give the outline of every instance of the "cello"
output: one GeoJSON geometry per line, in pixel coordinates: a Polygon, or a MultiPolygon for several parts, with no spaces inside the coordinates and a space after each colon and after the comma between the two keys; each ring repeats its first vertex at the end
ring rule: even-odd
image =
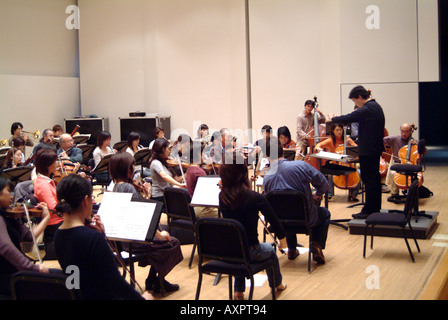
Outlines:
{"type": "MultiPolygon", "coordinates": [[[[385,177],[387,175],[388,167],[387,163],[390,162],[390,155],[388,160],[386,159],[387,153],[385,152],[383,152],[380,158],[380,173],[381,177],[385,177]]],[[[387,137],[389,134],[387,129],[385,127],[384,129],[384,137],[387,137]]]]}
{"type": "MultiPolygon", "coordinates": [[[[409,139],[408,145],[401,148],[399,152],[399,158],[402,164],[406,164],[417,165],[420,160],[419,158],[418,147],[415,143],[412,143],[413,139],[412,138],[412,133],[417,129],[413,123],[411,126],[411,135],[409,139]]],[[[408,189],[411,183],[411,177],[407,177],[407,176],[399,173],[395,173],[394,177],[394,181],[399,189],[405,190],[408,189]]],[[[423,176],[420,171],[417,176],[419,181],[419,188],[423,183],[423,176]]]]}
{"type": "MultiPolygon", "coordinates": [[[[356,169],[355,171],[347,175],[333,175],[333,182],[336,187],[340,189],[346,190],[350,190],[354,189],[359,185],[360,179],[359,173],[356,169]]],[[[336,154],[340,154],[344,155],[347,154],[346,149],[347,144],[347,140],[346,127],[344,127],[344,133],[343,131],[344,139],[344,143],[336,147],[335,152],[336,154]]],[[[336,164],[344,167],[355,168],[355,164],[347,162],[337,162],[336,164]]]]}
{"type": "MultiPolygon", "coordinates": [[[[347,175],[338,175],[340,176],[333,175],[333,182],[336,187],[340,189],[347,190],[355,189],[359,184],[360,180],[360,177],[357,171],[354,172],[347,175]]],[[[343,162],[337,162],[338,165],[353,168],[355,168],[355,165],[353,163],[343,162]]],[[[336,148],[335,153],[340,154],[347,154],[344,150],[344,145],[341,145],[336,148]]]]}

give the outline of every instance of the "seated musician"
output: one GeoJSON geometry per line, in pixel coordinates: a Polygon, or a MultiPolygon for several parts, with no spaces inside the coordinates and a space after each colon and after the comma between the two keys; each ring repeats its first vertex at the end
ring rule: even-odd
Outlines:
{"type": "MultiPolygon", "coordinates": [[[[114,154],[116,151],[110,147],[111,139],[111,134],[107,131],[103,131],[98,134],[97,139],[97,146],[93,152],[93,158],[94,164],[93,169],[95,169],[101,161],[103,157],[109,154],[114,154]]],[[[109,176],[108,172],[104,171],[104,172],[95,173],[95,177],[98,182],[108,182],[108,178],[109,176]]]]}
{"type": "Polygon", "coordinates": [[[19,148],[13,147],[8,150],[8,151],[6,155],[5,161],[1,169],[1,171],[6,169],[15,168],[23,165],[22,160],[22,152],[19,148]]]}
{"type": "Polygon", "coordinates": [[[154,142],[157,138],[165,138],[165,133],[163,128],[161,127],[156,127],[154,130],[154,140],[151,141],[149,145],[149,149],[152,149],[154,142]]]}
{"type": "Polygon", "coordinates": [[[315,102],[311,100],[306,100],[304,107],[304,111],[298,116],[297,121],[297,139],[296,143],[301,149],[304,154],[306,154],[308,145],[307,139],[313,138],[308,134],[310,130],[314,128],[314,115],[313,110],[318,113],[318,123],[325,123],[326,119],[324,114],[318,109],[314,109],[315,105],[315,102]]]}
{"type": "Polygon", "coordinates": [[[74,141],[71,135],[69,134],[62,134],[60,137],[59,143],[60,147],[57,152],[58,156],[63,160],[68,160],[73,163],[82,163],[83,159],[82,151],[80,148],[74,147],[74,141]]]}
{"type": "Polygon", "coordinates": [[[13,139],[18,137],[22,137],[24,139],[25,143],[26,146],[33,147],[34,145],[33,141],[25,134],[22,132],[23,128],[23,125],[19,122],[14,122],[11,126],[11,135],[12,135],[8,140],[9,147],[10,146],[14,146],[12,143],[13,139]]]}
{"type": "Polygon", "coordinates": [[[57,150],[55,145],[53,144],[54,136],[54,132],[52,131],[53,130],[48,128],[43,131],[42,137],[39,144],[35,146],[33,150],[33,154],[37,154],[37,153],[40,149],[44,148],[56,151],[57,150]]]}
{"type": "Polygon", "coordinates": [[[63,133],[63,127],[61,125],[57,124],[53,126],[52,130],[54,134],[55,139],[56,138],[60,138],[63,133]]]}
{"type": "Polygon", "coordinates": [[[24,137],[14,137],[12,141],[12,146],[17,148],[21,150],[22,154],[22,158],[20,162],[23,163],[27,162],[26,161],[25,152],[25,145],[26,147],[25,140],[22,138],[24,137]]]}
{"type": "MultiPolygon", "coordinates": [[[[251,190],[248,178],[248,170],[246,165],[242,163],[242,159],[238,159],[239,155],[234,154],[231,162],[228,161],[221,165],[219,174],[222,182],[222,189],[219,196],[219,206],[224,218],[234,219],[240,222],[243,226],[247,235],[250,252],[249,250],[251,260],[260,262],[268,260],[273,260],[273,270],[267,271],[268,279],[270,287],[274,287],[278,291],[282,291],[286,289],[286,285],[282,282],[282,276],[277,255],[273,246],[269,243],[259,243],[257,231],[260,211],[266,219],[271,225],[277,237],[280,241],[279,249],[284,249],[286,246],[285,231],[279,222],[275,213],[264,196],[261,194],[251,190]],[[273,283],[273,276],[274,275],[275,283],[273,283]]],[[[243,300],[245,288],[245,278],[240,276],[235,276],[234,285],[235,294],[234,295],[236,300],[243,300]]]]}
{"type": "Polygon", "coordinates": [[[11,181],[4,178],[0,178],[0,295],[7,296],[11,296],[11,279],[14,273],[22,270],[26,270],[39,272],[48,273],[49,269],[44,265],[39,263],[34,263],[22,252],[20,243],[24,241],[31,242],[33,241],[32,231],[34,233],[34,237],[38,237],[46,227],[49,221],[50,217],[46,204],[41,203],[36,206],[42,209],[42,218],[38,225],[33,228],[32,230],[25,225],[20,218],[10,217],[6,211],[10,206],[12,198],[11,192],[13,187],[11,181]]]}
{"type": "Polygon", "coordinates": [[[383,138],[384,146],[390,146],[392,150],[392,154],[386,178],[386,184],[390,186],[391,190],[391,195],[387,200],[394,200],[399,198],[399,189],[394,180],[394,176],[396,172],[390,169],[391,166],[397,163],[401,163],[401,159],[399,157],[399,153],[400,149],[408,145],[409,141],[411,141],[411,144],[416,144],[419,142],[413,138],[412,135],[413,132],[412,127],[409,123],[403,123],[400,127],[400,135],[388,136],[383,138]]]}
{"type": "Polygon", "coordinates": [[[221,137],[220,142],[214,145],[210,150],[210,158],[216,163],[220,164],[225,162],[227,155],[231,161],[233,156],[233,136],[228,128],[222,128],[219,132],[221,137]]]}
{"type": "MultiPolygon", "coordinates": [[[[134,158],[135,154],[140,150],[144,148],[143,147],[140,143],[140,134],[134,131],[128,135],[126,152],[130,153],[134,158]]],[[[137,165],[135,166],[135,170],[136,178],[138,178],[143,172],[142,177],[146,177],[150,176],[150,173],[148,168],[142,168],[142,165],[137,165]]]]}
{"type": "Polygon", "coordinates": [[[191,145],[193,141],[189,135],[185,134],[180,134],[174,144],[171,151],[170,156],[173,160],[174,159],[180,158],[181,162],[183,162],[189,164],[191,161],[189,157],[190,155],[189,151],[190,149],[190,145],[191,145]]]}
{"type": "MultiPolygon", "coordinates": [[[[202,162],[203,148],[203,144],[199,141],[194,141],[190,147],[190,156],[193,162],[189,165],[185,175],[186,175],[186,186],[189,193],[192,198],[193,196],[198,178],[207,175],[205,171],[201,166],[202,162]]],[[[208,207],[194,207],[195,213],[197,218],[203,217],[210,216],[218,217],[218,211],[216,208],[208,207]]]]}
{"type": "Polygon", "coordinates": [[[177,175],[173,169],[168,163],[170,152],[169,145],[169,141],[163,138],[157,138],[153,146],[151,157],[149,161],[150,167],[150,173],[152,180],[152,188],[151,199],[159,201],[164,203],[163,191],[166,187],[170,187],[175,186],[185,188],[186,186],[184,182],[182,182],[182,177],[177,175]]]}
{"type": "Polygon", "coordinates": [[[141,294],[132,287],[120,273],[117,267],[116,260],[104,236],[105,230],[100,218],[97,214],[92,217],[92,207],[93,203],[92,192],[92,186],[87,180],[71,174],[58,184],[57,191],[58,204],[56,208],[59,214],[63,216],[64,222],[57,231],[55,235],[55,247],[57,254],[57,258],[62,269],[68,273],[67,266],[78,266],[80,275],[79,284],[83,299],[88,300],[130,300],[153,299],[152,295],[146,291],[141,294]]]}
{"type": "MultiPolygon", "coordinates": [[[[53,210],[58,202],[56,195],[56,185],[54,180],[52,179],[57,170],[57,164],[58,158],[56,151],[44,148],[37,152],[34,163],[36,169],[37,177],[34,184],[34,195],[38,202],[43,202],[47,204],[48,209],[53,210]]],[[[63,218],[62,218],[52,212],[50,214],[50,219],[44,233],[43,240],[46,246],[46,257],[50,259],[54,258],[53,243],[54,235],[57,229],[63,223],[63,218]]]]}
{"type": "Polygon", "coordinates": [[[297,146],[295,142],[291,139],[291,134],[289,128],[286,126],[281,126],[283,127],[279,127],[277,131],[277,136],[280,142],[281,142],[282,148],[289,149],[296,148],[297,146]]]}
{"type": "MultiPolygon", "coordinates": [[[[343,136],[344,130],[342,125],[333,123],[331,126],[331,138],[318,143],[316,146],[316,152],[319,152],[324,149],[329,152],[335,153],[338,146],[344,145],[344,140],[343,136]]],[[[359,183],[358,186],[353,189],[349,189],[349,201],[354,201],[354,202],[358,201],[357,196],[359,192],[359,183]]],[[[333,177],[332,175],[328,175],[329,188],[328,197],[330,200],[334,195],[334,188],[333,177]]],[[[355,142],[351,138],[347,136],[346,139],[347,146],[357,146],[355,142]]]]}
{"type": "MultiPolygon", "coordinates": [[[[154,290],[154,292],[160,292],[160,278],[165,279],[166,276],[183,258],[182,252],[180,248],[180,242],[175,238],[170,236],[167,231],[161,231],[157,230],[154,240],[150,243],[133,243],[133,252],[138,253],[144,253],[146,257],[145,261],[140,261],[139,265],[143,267],[151,265],[148,276],[145,282],[146,290],[154,290]]],[[[149,198],[151,193],[147,183],[141,186],[136,187],[136,183],[133,183],[135,159],[128,152],[123,152],[112,155],[109,166],[110,173],[114,183],[113,191],[131,193],[137,198],[149,198]]],[[[175,291],[179,289],[179,285],[170,283],[164,279],[164,287],[167,292],[175,291]]],[[[157,147],[157,140],[154,146],[157,147]]]]}
{"type": "Polygon", "coordinates": [[[211,144],[211,137],[209,134],[209,128],[207,124],[201,124],[198,128],[197,134],[197,138],[193,139],[196,141],[198,141],[202,143],[203,147],[204,148],[211,144]]]}
{"type": "MultiPolygon", "coordinates": [[[[316,206],[315,201],[321,201],[322,197],[328,189],[328,183],[324,175],[312,166],[303,161],[289,161],[283,158],[283,149],[277,139],[272,139],[266,147],[265,153],[270,162],[270,167],[263,180],[263,187],[266,193],[276,190],[295,190],[304,192],[306,197],[310,216],[310,224],[312,231],[312,241],[310,249],[313,255],[313,260],[320,264],[325,264],[325,258],[323,252],[326,246],[326,242],[330,220],[330,213],[326,207],[316,206]],[[312,185],[316,190],[313,195],[310,185],[312,185]]],[[[288,258],[292,260],[296,258],[299,254],[297,248],[297,239],[296,234],[290,234],[286,236],[288,247],[288,258]]]]}

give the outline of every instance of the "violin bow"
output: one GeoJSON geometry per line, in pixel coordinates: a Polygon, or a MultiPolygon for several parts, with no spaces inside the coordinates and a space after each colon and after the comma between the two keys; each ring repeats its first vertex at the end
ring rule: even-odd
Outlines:
{"type": "Polygon", "coordinates": [[[28,222],[32,236],[33,242],[33,246],[36,251],[40,264],[43,264],[41,255],[40,254],[39,250],[35,237],[34,233],[31,227],[31,222],[29,212],[27,206],[25,202],[22,203],[25,211],[28,222]]]}
{"type": "MultiPolygon", "coordinates": [[[[259,219],[262,223],[264,227],[264,228],[266,231],[270,236],[273,240],[276,245],[277,243],[277,241],[271,232],[269,231],[265,222],[261,217],[260,215],[259,218],[259,219]]],[[[277,246],[279,250],[282,254],[286,254],[283,249],[279,249],[281,248],[277,245],[277,246]]]]}

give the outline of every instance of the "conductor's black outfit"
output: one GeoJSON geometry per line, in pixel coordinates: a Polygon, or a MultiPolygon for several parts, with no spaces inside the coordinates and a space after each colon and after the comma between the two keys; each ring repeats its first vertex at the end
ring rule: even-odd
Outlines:
{"type": "Polygon", "coordinates": [[[372,98],[362,107],[346,115],[332,118],[332,123],[349,124],[355,122],[359,123],[358,141],[359,159],[361,175],[361,179],[364,184],[366,193],[366,201],[359,218],[375,212],[379,212],[381,208],[381,198],[382,194],[381,187],[381,178],[379,170],[380,157],[384,149],[383,139],[384,135],[385,119],[383,111],[380,105],[372,98]]]}

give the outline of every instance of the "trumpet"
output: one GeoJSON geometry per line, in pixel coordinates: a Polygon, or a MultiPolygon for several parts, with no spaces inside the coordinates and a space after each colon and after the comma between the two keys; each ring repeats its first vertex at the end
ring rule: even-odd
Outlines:
{"type": "Polygon", "coordinates": [[[40,136],[40,132],[41,131],[37,130],[33,132],[23,131],[24,130],[20,131],[24,134],[25,134],[29,136],[34,139],[38,140],[40,136]]]}

